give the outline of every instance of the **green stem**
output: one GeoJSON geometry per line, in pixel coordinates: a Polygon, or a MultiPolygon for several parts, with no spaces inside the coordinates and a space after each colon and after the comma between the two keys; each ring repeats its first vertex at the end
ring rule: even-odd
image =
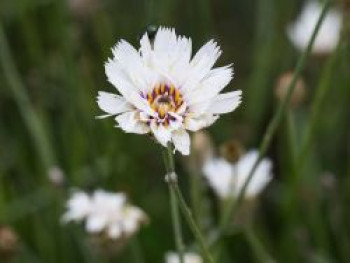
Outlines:
{"type": "Polygon", "coordinates": [[[289,153],[291,160],[290,164],[289,162],[289,166],[291,169],[291,170],[293,174],[296,168],[296,155],[297,157],[296,150],[297,146],[296,137],[295,127],[294,116],[293,112],[291,110],[287,112],[286,121],[286,127],[288,146],[289,153]]]}
{"type": "Polygon", "coordinates": [[[193,233],[200,246],[205,259],[207,263],[212,263],[214,262],[201,232],[200,232],[199,228],[195,222],[191,211],[187,205],[179,188],[177,184],[178,183],[171,183],[172,187],[175,191],[177,199],[179,200],[179,204],[182,211],[185,217],[187,222],[193,233]]]}
{"type": "Polygon", "coordinates": [[[179,255],[180,259],[180,263],[184,263],[184,244],[183,244],[181,224],[178,206],[175,193],[171,186],[170,188],[169,186],[170,196],[171,208],[172,212],[173,224],[173,230],[175,234],[175,241],[176,245],[179,255]]]}
{"type": "Polygon", "coordinates": [[[310,151],[310,150],[317,125],[319,120],[320,114],[324,100],[329,89],[333,85],[330,85],[331,77],[333,71],[332,70],[336,64],[337,59],[340,53],[338,48],[336,51],[331,57],[324,70],[322,76],[322,78],[318,87],[312,103],[311,110],[311,115],[304,134],[301,149],[300,154],[297,160],[298,168],[298,172],[300,173],[303,169],[305,165],[305,161],[308,159],[307,157],[310,151]]]}
{"type": "Polygon", "coordinates": [[[33,140],[44,166],[47,170],[51,168],[55,163],[55,159],[53,150],[46,134],[43,126],[41,121],[32,106],[29,97],[23,84],[20,77],[10,50],[6,36],[1,23],[0,24],[0,63],[3,69],[3,71],[18,107],[21,115],[33,140]]]}
{"type": "MultiPolygon", "coordinates": [[[[169,189],[170,198],[171,214],[172,218],[173,230],[175,238],[175,242],[178,254],[180,259],[180,263],[184,263],[184,247],[182,235],[181,219],[180,218],[178,204],[175,193],[173,188],[172,188],[170,183],[168,183],[169,189]]],[[[171,158],[172,155],[171,150],[168,149],[166,153],[164,153],[164,161],[166,168],[168,174],[175,172],[175,167],[173,158],[171,158]]]]}
{"type": "MultiPolygon", "coordinates": [[[[329,0],[325,0],[323,8],[312,35],[310,40],[306,49],[302,54],[298,62],[291,82],[289,85],[287,94],[278,108],[272,119],[269,124],[263,138],[259,151],[259,155],[257,159],[252,167],[246,180],[243,186],[240,190],[235,203],[232,209],[232,215],[234,216],[238,209],[241,203],[248,185],[252,178],[259,164],[263,157],[266,153],[271,143],[273,137],[285,113],[288,106],[297,81],[301,73],[305,66],[307,58],[310,53],[312,49],[313,44],[323,20],[327,12],[329,5],[329,0]]],[[[227,223],[221,226],[212,237],[211,242],[215,243],[219,237],[223,235],[227,227],[227,223]]]]}
{"type": "Polygon", "coordinates": [[[193,217],[192,213],[187,204],[184,198],[178,185],[177,178],[176,178],[174,162],[174,158],[171,145],[168,145],[168,160],[167,162],[169,165],[171,173],[168,173],[167,181],[170,188],[174,191],[177,203],[178,203],[183,214],[185,218],[199,245],[202,251],[206,263],[212,263],[214,262],[202,234],[193,217]]]}
{"type": "Polygon", "coordinates": [[[255,234],[251,226],[249,226],[244,229],[244,234],[246,238],[246,239],[256,255],[257,259],[262,263],[275,263],[276,261],[271,257],[262,244],[258,238],[255,234]]]}
{"type": "Polygon", "coordinates": [[[311,38],[308,44],[307,48],[302,55],[299,60],[291,82],[288,88],[287,96],[283,100],[273,118],[269,124],[266,131],[261,144],[259,152],[259,157],[255,162],[242,188],[239,193],[233,211],[236,212],[238,207],[241,202],[243,198],[248,185],[252,178],[261,160],[266,153],[268,148],[277,129],[288,106],[297,81],[301,73],[305,66],[307,58],[310,53],[315,39],[319,29],[326,14],[329,6],[329,0],[326,0],[321,14],[316,25],[311,38]]]}
{"type": "Polygon", "coordinates": [[[190,173],[191,173],[189,177],[190,188],[191,206],[194,216],[195,219],[198,225],[202,228],[203,228],[202,224],[204,215],[202,215],[202,202],[203,200],[201,199],[202,193],[202,187],[200,179],[201,174],[200,173],[198,168],[199,166],[198,161],[198,157],[196,153],[194,153],[191,160],[190,161],[190,173]]]}
{"type": "Polygon", "coordinates": [[[133,262],[138,263],[145,263],[142,251],[138,238],[136,236],[134,237],[133,238],[131,244],[131,250],[133,261],[133,262]]]}

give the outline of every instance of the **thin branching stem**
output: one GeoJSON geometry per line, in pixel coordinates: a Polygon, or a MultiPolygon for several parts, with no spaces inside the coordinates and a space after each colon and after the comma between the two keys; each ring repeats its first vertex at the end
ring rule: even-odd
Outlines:
{"type": "MultiPolygon", "coordinates": [[[[242,202],[244,196],[248,185],[252,178],[259,164],[263,157],[266,153],[271,143],[273,137],[289,105],[292,93],[293,93],[296,83],[301,73],[305,66],[308,57],[312,49],[316,36],[328,10],[330,1],[329,0],[325,0],[322,11],[318,20],[306,49],[302,54],[296,66],[292,80],[288,87],[287,94],[279,106],[268,126],[259,149],[259,155],[257,159],[252,167],[246,180],[243,186],[240,190],[235,203],[232,208],[232,212],[231,216],[235,215],[239,207],[242,202]]],[[[231,220],[227,220],[224,224],[221,224],[218,230],[212,235],[211,239],[211,243],[215,243],[224,233],[230,221],[231,220]]]]}
{"type": "Polygon", "coordinates": [[[169,187],[173,190],[175,194],[176,200],[186,220],[186,221],[192,232],[202,251],[202,253],[206,263],[214,263],[213,259],[203,236],[196,222],[195,221],[191,211],[184,198],[180,189],[178,185],[177,178],[175,171],[174,158],[171,146],[169,144],[168,149],[168,159],[167,163],[168,163],[170,168],[171,174],[168,174],[167,180],[169,187]]]}
{"type": "MultiPolygon", "coordinates": [[[[170,201],[173,230],[175,238],[175,243],[178,254],[180,259],[180,263],[184,263],[184,246],[182,234],[181,219],[180,217],[178,203],[174,189],[171,187],[170,183],[168,183],[169,189],[170,201]]],[[[170,159],[168,149],[167,151],[163,153],[163,157],[166,168],[168,174],[175,172],[175,167],[173,158],[171,158],[170,159]]]]}
{"type": "Polygon", "coordinates": [[[307,124],[303,138],[301,148],[300,154],[297,160],[298,168],[298,172],[302,171],[305,165],[305,161],[308,160],[307,156],[308,156],[320,116],[322,109],[323,103],[330,87],[331,74],[334,67],[340,54],[339,46],[335,53],[331,56],[329,61],[326,65],[324,72],[323,70],[322,78],[318,87],[315,94],[314,99],[312,103],[311,110],[311,115],[307,124]]]}

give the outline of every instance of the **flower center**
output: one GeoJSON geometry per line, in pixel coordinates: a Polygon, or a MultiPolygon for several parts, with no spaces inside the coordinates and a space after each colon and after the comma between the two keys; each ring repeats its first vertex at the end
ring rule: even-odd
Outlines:
{"type": "Polygon", "coordinates": [[[165,115],[169,112],[176,112],[182,104],[183,102],[182,96],[177,88],[174,87],[174,85],[161,84],[157,84],[153,89],[153,90],[148,93],[146,97],[152,109],[158,112],[160,118],[164,118],[165,115]]]}
{"type": "Polygon", "coordinates": [[[163,123],[166,127],[171,121],[175,121],[176,117],[176,113],[183,104],[184,103],[183,98],[179,90],[173,85],[169,85],[162,83],[164,84],[157,84],[151,91],[146,94],[141,94],[141,96],[147,100],[150,106],[154,111],[158,113],[158,117],[156,119],[158,124],[163,123]]]}

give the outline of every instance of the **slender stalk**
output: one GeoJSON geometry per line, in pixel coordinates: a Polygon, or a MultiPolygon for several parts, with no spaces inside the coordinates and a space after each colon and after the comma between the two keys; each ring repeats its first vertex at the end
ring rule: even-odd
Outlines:
{"type": "MultiPolygon", "coordinates": [[[[168,182],[169,189],[170,201],[172,220],[174,236],[175,236],[175,242],[180,261],[180,263],[184,263],[184,247],[182,235],[181,218],[180,219],[178,204],[174,190],[168,182]]],[[[169,150],[168,148],[167,152],[165,152],[163,157],[166,168],[168,174],[175,172],[175,167],[173,158],[170,158],[169,155],[171,155],[171,149],[169,150]]]]}
{"type": "MultiPolygon", "coordinates": [[[[290,221],[298,212],[301,216],[303,213],[301,208],[296,205],[299,197],[294,194],[305,182],[303,182],[305,178],[309,179],[308,184],[313,185],[317,182],[318,178],[309,174],[308,177],[304,176],[307,162],[308,161],[314,138],[321,114],[326,96],[331,86],[330,84],[333,70],[339,59],[341,54],[339,45],[327,62],[322,72],[320,81],[316,90],[311,106],[310,115],[306,124],[305,130],[303,134],[302,141],[300,148],[299,154],[295,160],[294,170],[292,172],[290,188],[286,204],[287,214],[290,221]]],[[[330,250],[330,245],[328,241],[327,233],[325,231],[325,222],[323,219],[320,204],[316,203],[322,198],[316,194],[314,201],[307,210],[306,214],[310,223],[311,234],[314,236],[318,246],[324,249],[325,252],[330,250]]]]}
{"type": "MultiPolygon", "coordinates": [[[[259,164],[263,157],[266,153],[274,135],[285,113],[288,106],[297,81],[301,73],[305,66],[307,58],[311,51],[316,37],[320,27],[326,14],[329,7],[329,0],[325,0],[322,11],[318,20],[306,49],[302,54],[296,66],[292,80],[289,85],[287,94],[278,108],[272,119],[269,124],[263,138],[259,151],[259,155],[257,159],[252,167],[246,180],[237,197],[237,200],[234,204],[232,211],[232,216],[234,216],[238,209],[245,194],[246,189],[254,174],[259,164]]],[[[224,233],[227,227],[227,223],[224,225],[220,226],[218,230],[214,232],[211,238],[211,242],[215,243],[220,236],[224,233]]]]}
{"type": "MultiPolygon", "coordinates": [[[[331,86],[330,84],[332,73],[340,54],[339,47],[330,58],[325,67],[319,84],[316,90],[314,98],[311,107],[311,112],[307,122],[303,136],[299,154],[296,159],[294,168],[292,172],[290,188],[288,198],[286,203],[287,215],[291,221],[296,214],[303,215],[302,207],[297,207],[299,196],[295,194],[305,183],[312,186],[317,183],[318,178],[309,173],[307,177],[305,172],[307,161],[310,160],[309,156],[312,149],[313,140],[322,110],[323,103],[328,92],[331,86]],[[304,180],[306,179],[310,180],[307,182],[304,180]]],[[[311,234],[315,237],[316,245],[323,249],[325,253],[329,253],[330,249],[329,239],[325,230],[325,222],[322,216],[322,208],[319,203],[320,197],[315,191],[315,197],[307,210],[306,215],[310,224],[311,234]]]]}
{"type": "Polygon", "coordinates": [[[170,188],[174,191],[177,202],[185,218],[199,245],[202,251],[206,263],[214,263],[213,259],[210,253],[202,234],[200,230],[193,217],[192,213],[187,204],[182,194],[178,184],[175,172],[174,159],[171,146],[169,144],[168,149],[168,158],[167,162],[169,165],[171,173],[168,173],[167,181],[170,188]]]}
{"type": "Polygon", "coordinates": [[[276,261],[271,257],[262,244],[259,239],[255,234],[251,226],[249,226],[244,229],[244,234],[246,238],[247,241],[252,248],[259,262],[260,261],[262,263],[275,263],[276,261]]]}
{"type": "Polygon", "coordinates": [[[181,221],[179,213],[178,204],[177,202],[175,193],[171,186],[170,188],[169,186],[170,196],[171,208],[172,212],[173,224],[173,230],[175,234],[175,241],[178,252],[179,253],[180,263],[184,263],[184,246],[183,242],[181,225],[181,221]]]}
{"type": "Polygon", "coordinates": [[[54,153],[43,126],[41,121],[32,106],[29,97],[23,84],[17,69],[10,49],[8,43],[6,36],[1,23],[0,24],[0,64],[4,71],[4,75],[13,94],[16,103],[19,109],[21,115],[34,142],[36,148],[45,168],[48,169],[54,165],[55,163],[54,153]]]}
{"type": "Polygon", "coordinates": [[[294,115],[292,111],[290,109],[287,113],[286,120],[286,128],[288,145],[290,158],[291,158],[291,161],[289,165],[292,171],[292,174],[295,170],[296,164],[296,159],[297,153],[296,155],[297,149],[296,135],[295,128],[294,115]]]}
{"type": "Polygon", "coordinates": [[[190,188],[191,206],[193,213],[195,219],[198,225],[202,228],[202,219],[204,215],[202,215],[203,210],[202,203],[203,203],[201,197],[202,191],[202,187],[200,179],[201,174],[200,173],[198,167],[199,166],[198,161],[198,155],[194,152],[191,160],[190,158],[190,168],[189,168],[191,175],[190,173],[189,180],[190,188]]]}
{"type": "Polygon", "coordinates": [[[133,261],[133,262],[138,263],[145,263],[141,247],[139,241],[137,237],[133,237],[131,244],[131,250],[133,261]]]}
{"type": "Polygon", "coordinates": [[[177,184],[178,183],[172,183],[172,187],[175,191],[177,199],[179,200],[179,204],[182,211],[187,221],[187,222],[193,233],[200,246],[205,259],[207,263],[212,263],[214,262],[201,232],[200,232],[199,228],[195,222],[191,211],[187,205],[179,188],[177,184]]]}
{"type": "Polygon", "coordinates": [[[329,62],[326,64],[326,68],[324,69],[320,83],[317,89],[316,88],[316,93],[313,100],[311,108],[311,115],[304,134],[301,147],[301,151],[299,156],[297,160],[298,167],[298,171],[303,170],[308,155],[310,150],[317,125],[319,120],[322,107],[324,101],[326,96],[329,89],[332,85],[330,85],[331,77],[334,67],[335,66],[340,54],[339,47],[335,52],[330,58],[329,62]]]}

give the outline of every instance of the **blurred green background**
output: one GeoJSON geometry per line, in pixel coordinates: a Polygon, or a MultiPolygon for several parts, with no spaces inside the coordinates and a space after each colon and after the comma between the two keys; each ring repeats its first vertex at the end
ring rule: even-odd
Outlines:
{"type": "MultiPolygon", "coordinates": [[[[224,52],[217,65],[234,63],[235,77],[226,90],[239,89],[243,90],[243,103],[234,113],[223,116],[209,131],[217,145],[234,138],[240,140],[247,148],[258,147],[267,125],[278,104],[274,94],[276,82],[280,75],[293,69],[300,54],[289,42],[285,33],[286,26],[295,19],[304,1],[288,0],[178,0],[127,0],[0,0],[0,224],[12,227],[18,235],[19,243],[13,262],[92,262],[104,262],[88,248],[87,237],[80,225],[61,226],[60,217],[64,210],[69,188],[89,190],[100,188],[126,192],[134,204],[141,207],[149,216],[150,224],[142,228],[137,241],[144,254],[145,262],[163,262],[165,252],[174,249],[167,187],[163,180],[165,172],[161,157],[161,148],[146,136],[127,134],[114,127],[113,119],[101,121],[94,119],[100,112],[95,101],[98,89],[113,92],[114,88],[107,82],[104,72],[104,62],[111,54],[111,48],[121,37],[138,47],[138,39],[149,24],[175,27],[178,33],[192,38],[195,50],[211,38],[217,40],[224,52]],[[68,178],[65,188],[56,187],[48,178],[48,170],[54,166],[60,167],[68,178]]],[[[288,112],[274,139],[268,154],[274,162],[274,180],[260,197],[258,208],[252,220],[258,236],[277,262],[350,262],[350,83],[350,63],[349,30],[345,25],[342,40],[336,52],[328,56],[310,57],[302,74],[305,83],[307,96],[305,102],[288,112]],[[303,136],[312,122],[314,127],[310,133],[310,144],[303,159],[305,167],[297,178],[291,176],[293,151],[300,152],[303,136]],[[317,116],[313,115],[316,94],[320,89],[325,91],[317,116]]],[[[225,238],[225,249],[221,262],[260,262],[243,236],[239,233],[225,238]]],[[[183,192],[189,198],[189,178],[188,159],[177,156],[177,167],[183,192]]],[[[136,262],[132,241],[109,262],[136,262]]],[[[209,208],[216,214],[217,202],[208,188],[209,208]]],[[[344,0],[337,3],[344,13],[346,25],[349,11],[344,0]]],[[[192,239],[189,229],[185,228],[185,240],[190,244],[192,239]]],[[[210,222],[215,224],[215,215],[210,222]]]]}

